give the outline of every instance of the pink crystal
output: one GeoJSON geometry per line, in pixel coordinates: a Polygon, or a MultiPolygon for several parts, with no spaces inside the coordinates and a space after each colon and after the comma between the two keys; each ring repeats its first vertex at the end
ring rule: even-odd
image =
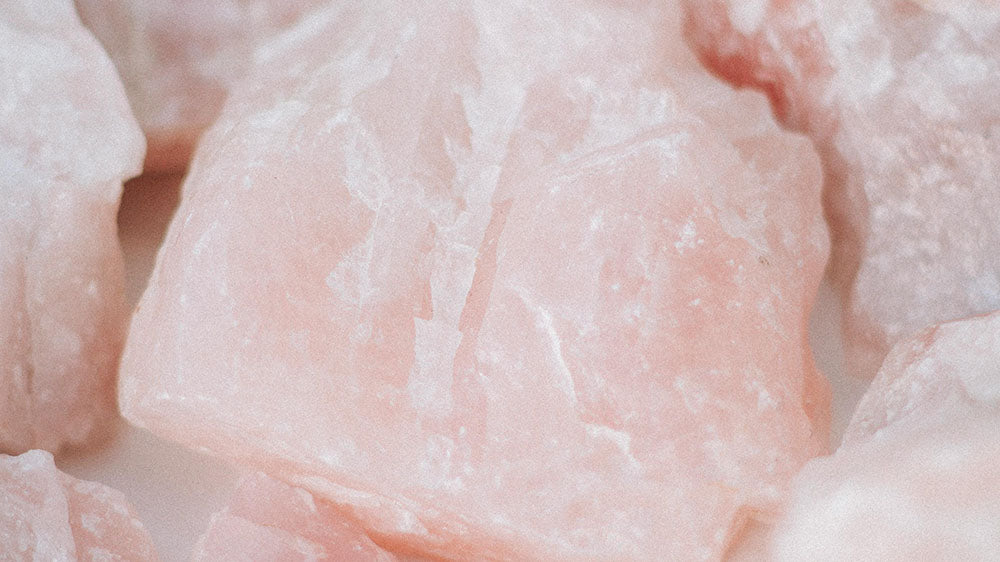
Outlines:
{"type": "Polygon", "coordinates": [[[242,481],[227,508],[213,516],[208,529],[196,547],[192,561],[220,562],[229,560],[271,562],[299,560],[326,560],[342,562],[392,562],[398,559],[372,542],[356,524],[347,519],[333,506],[315,497],[304,489],[292,487],[257,472],[242,481]]]}
{"type": "Polygon", "coordinates": [[[92,36],[81,26],[69,1],[5,3],[0,13],[0,165],[0,357],[0,452],[22,452],[32,447],[55,451],[65,444],[82,445],[115,414],[114,379],[124,324],[123,275],[115,221],[122,180],[139,172],[145,144],[111,64],[92,36]]]}
{"type": "Polygon", "coordinates": [[[131,510],[122,494],[100,484],[78,480],[57,470],[49,452],[33,450],[16,457],[0,455],[0,549],[2,559],[15,561],[22,560],[106,560],[153,561],[157,559],[150,537],[131,510]]]}
{"type": "Polygon", "coordinates": [[[679,36],[680,14],[673,6],[630,7],[554,2],[411,9],[406,2],[334,6],[263,49],[254,79],[232,93],[216,125],[203,138],[151,281],[134,319],[122,368],[121,403],[127,418],[162,435],[259,468],[342,506],[378,543],[453,559],[583,560],[717,558],[747,516],[774,508],[786,481],[806,459],[824,450],[827,397],[806,345],[806,321],[825,261],[827,244],[819,208],[819,163],[806,140],[777,130],[762,95],[733,91],[705,73],[679,36]]]}
{"type": "Polygon", "coordinates": [[[253,59],[254,48],[260,41],[294,24],[317,5],[324,4],[325,0],[175,0],[75,0],[84,22],[104,44],[122,76],[134,111],[149,140],[149,150],[146,163],[147,171],[178,171],[186,166],[198,136],[216,117],[232,83],[243,77],[253,59]]]}
{"type": "Polygon", "coordinates": [[[891,345],[935,323],[1000,309],[1000,230],[997,226],[997,179],[1000,175],[1000,32],[1000,5],[993,1],[969,0],[910,1],[860,0],[825,2],[818,0],[688,0],[693,12],[689,31],[711,67],[738,84],[755,86],[770,93],[778,110],[790,126],[808,132],[820,148],[828,178],[826,200],[833,238],[833,272],[846,297],[845,338],[852,372],[872,377],[891,345]]]}
{"type": "Polygon", "coordinates": [[[1000,417],[1000,312],[989,316],[937,326],[895,346],[856,412],[842,446],[833,457],[809,462],[797,479],[789,508],[772,535],[772,549],[776,560],[989,560],[1000,550],[1000,477],[1000,434],[996,433],[1000,417]]]}

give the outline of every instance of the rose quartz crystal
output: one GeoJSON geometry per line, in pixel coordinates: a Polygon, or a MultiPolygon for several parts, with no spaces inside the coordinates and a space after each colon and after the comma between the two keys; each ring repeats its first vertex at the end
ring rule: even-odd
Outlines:
{"type": "Polygon", "coordinates": [[[689,33],[711,67],[737,84],[753,86],[770,93],[779,114],[789,126],[809,133],[819,148],[827,173],[826,203],[834,242],[833,273],[846,298],[845,333],[850,371],[870,378],[877,370],[890,346],[928,326],[1000,308],[1000,236],[997,207],[1000,166],[1000,5],[994,0],[940,0],[906,1],[872,0],[690,0],[689,33]]]}
{"type": "Polygon", "coordinates": [[[77,560],[98,561],[125,560],[139,562],[157,560],[149,534],[135,517],[122,494],[100,484],[74,479],[55,468],[51,454],[40,450],[34,450],[15,457],[0,454],[0,559],[14,561],[70,561],[77,560]]]}
{"type": "Polygon", "coordinates": [[[344,507],[379,544],[454,559],[587,560],[717,558],[747,516],[773,508],[787,480],[807,458],[824,450],[828,396],[806,346],[806,322],[828,249],[819,202],[820,168],[808,140],[779,131],[759,93],[735,92],[705,73],[680,36],[681,12],[674,5],[614,6],[601,2],[474,2],[461,8],[391,2],[336,5],[262,49],[260,68],[229,99],[217,124],[204,136],[128,340],[120,398],[127,418],[162,435],[259,468],[344,507]]]}
{"type": "Polygon", "coordinates": [[[1000,549],[1000,435],[1000,313],[989,316],[937,326],[895,347],[859,407],[845,437],[845,443],[834,456],[808,463],[798,478],[788,511],[778,524],[771,540],[775,560],[992,560],[1000,549]]]}
{"type": "Polygon", "coordinates": [[[122,180],[139,172],[145,145],[110,61],[76,17],[72,3],[68,1],[0,3],[0,267],[0,452],[17,453],[34,447],[55,451],[63,445],[83,445],[114,415],[115,371],[124,328],[123,275],[115,221],[122,180]]]}
{"type": "Polygon", "coordinates": [[[232,83],[243,77],[251,64],[254,47],[265,38],[293,25],[314,7],[328,2],[324,0],[212,0],[76,0],[76,5],[86,26],[93,31],[108,51],[122,77],[134,111],[149,141],[146,170],[165,172],[180,171],[187,165],[195,142],[201,133],[216,117],[232,83]]]}
{"type": "Polygon", "coordinates": [[[252,561],[269,562],[308,560],[327,560],[341,562],[392,562],[398,559],[372,542],[357,525],[344,517],[334,506],[317,498],[304,489],[292,487],[258,473],[247,477],[241,482],[228,507],[212,517],[209,528],[196,547],[192,560],[196,562],[252,561]]]}

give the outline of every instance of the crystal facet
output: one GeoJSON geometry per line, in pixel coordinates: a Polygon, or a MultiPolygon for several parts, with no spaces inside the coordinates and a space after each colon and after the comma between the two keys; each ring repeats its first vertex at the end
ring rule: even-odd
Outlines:
{"type": "Polygon", "coordinates": [[[85,26],[92,30],[108,51],[123,79],[132,107],[149,141],[149,151],[145,165],[146,171],[173,172],[183,170],[187,164],[198,136],[216,117],[231,85],[244,77],[252,63],[256,45],[296,23],[314,8],[328,0],[128,0],[75,0],[85,26]]]}
{"type": "Polygon", "coordinates": [[[820,165],[807,140],[778,130],[762,95],[732,90],[707,74],[682,40],[677,6],[515,2],[421,7],[393,1],[334,6],[261,49],[256,78],[232,93],[216,125],[204,136],[151,281],[133,323],[122,367],[121,405],[128,419],[165,436],[259,468],[342,506],[381,544],[453,559],[503,558],[558,560],[718,557],[746,517],[773,509],[790,477],[806,459],[824,450],[828,396],[805,343],[808,312],[826,260],[827,240],[819,206],[820,165]]]}
{"type": "Polygon", "coordinates": [[[840,449],[832,457],[810,461],[798,477],[786,512],[773,531],[771,545],[775,560],[870,560],[889,561],[928,560],[989,560],[1000,550],[1000,477],[1000,433],[1000,312],[987,316],[937,326],[895,346],[857,410],[840,449]]]}
{"type": "Polygon", "coordinates": [[[40,450],[33,450],[16,457],[0,455],[0,559],[15,561],[125,560],[139,562],[151,562],[157,559],[150,537],[121,494],[100,484],[75,479],[59,471],[54,465],[51,454],[40,450]]]}
{"type": "Polygon", "coordinates": [[[0,10],[0,452],[19,453],[34,447],[54,451],[65,445],[81,445],[97,435],[115,413],[115,372],[124,329],[123,273],[115,220],[123,180],[139,172],[145,144],[110,61],[76,17],[71,1],[5,2],[0,10]]]}
{"type": "Polygon", "coordinates": [[[711,67],[740,86],[754,86],[770,93],[777,110],[789,126],[807,132],[816,143],[827,171],[826,206],[834,244],[832,271],[845,296],[845,340],[851,372],[872,377],[892,345],[930,325],[1000,309],[1000,243],[998,183],[1000,173],[1000,9],[996,2],[979,0],[931,0],[900,2],[881,0],[687,0],[690,8],[689,34],[711,67]]]}

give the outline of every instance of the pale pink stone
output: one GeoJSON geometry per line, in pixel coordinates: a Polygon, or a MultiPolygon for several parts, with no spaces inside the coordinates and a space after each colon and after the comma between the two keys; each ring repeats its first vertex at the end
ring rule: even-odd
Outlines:
{"type": "Polygon", "coordinates": [[[591,560],[717,558],[748,515],[773,509],[789,477],[826,442],[827,395],[806,345],[806,322],[828,249],[819,208],[819,164],[807,140],[778,131],[760,94],[734,92],[706,74],[681,40],[679,9],[551,2],[474,2],[461,9],[388,2],[333,7],[261,51],[261,67],[245,87],[236,90],[200,147],[123,357],[122,407],[128,419],[165,436],[259,468],[343,506],[380,543],[453,559],[591,560]]]}
{"type": "Polygon", "coordinates": [[[242,78],[252,63],[254,48],[260,42],[299,21],[312,9],[329,1],[327,0],[116,0],[75,0],[84,24],[93,31],[108,51],[122,77],[134,111],[149,140],[146,171],[178,171],[186,167],[198,136],[215,119],[232,84],[242,78]]]}
{"type": "Polygon", "coordinates": [[[998,183],[1000,176],[1000,21],[1000,4],[994,0],[925,0],[921,2],[882,0],[687,0],[692,12],[688,30],[711,67],[737,84],[758,87],[770,93],[779,114],[790,127],[808,132],[818,145],[827,173],[826,205],[834,242],[833,273],[845,296],[845,336],[851,372],[869,377],[874,374],[891,345],[930,325],[1000,309],[1000,241],[998,183]]]}
{"type": "Polygon", "coordinates": [[[845,442],[864,441],[892,424],[928,418],[943,409],[961,410],[973,407],[992,407],[1000,398],[1000,312],[932,327],[895,347],[859,404],[845,433],[845,442]]]}
{"type": "Polygon", "coordinates": [[[106,560],[153,561],[157,559],[150,537],[139,520],[135,517],[122,494],[101,484],[78,480],[59,471],[54,465],[51,454],[40,450],[33,450],[16,457],[0,455],[0,558],[6,561],[102,561],[106,560]]]}
{"type": "Polygon", "coordinates": [[[357,524],[347,519],[334,506],[315,497],[306,490],[293,487],[258,473],[247,477],[242,481],[226,509],[213,516],[208,529],[197,545],[192,560],[198,562],[250,561],[271,562],[305,560],[327,560],[341,562],[392,562],[398,559],[374,543],[357,524]]]}
{"type": "Polygon", "coordinates": [[[878,561],[947,560],[993,560],[1000,548],[1000,425],[1000,313],[989,316],[940,325],[894,347],[856,413],[840,450],[832,457],[809,462],[798,477],[787,511],[773,532],[771,544],[775,560],[867,560],[878,561]]]}
{"type": "Polygon", "coordinates": [[[95,39],[80,24],[69,1],[4,2],[0,11],[0,328],[0,452],[22,452],[30,448],[58,449],[64,445],[82,445],[115,414],[115,371],[124,328],[123,277],[115,220],[122,180],[139,172],[145,144],[112,66],[95,39]]]}

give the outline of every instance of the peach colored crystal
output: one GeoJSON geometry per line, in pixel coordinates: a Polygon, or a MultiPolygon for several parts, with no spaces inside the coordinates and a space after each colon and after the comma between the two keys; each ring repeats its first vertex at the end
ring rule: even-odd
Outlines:
{"type": "Polygon", "coordinates": [[[937,326],[895,347],[859,406],[840,450],[833,457],[810,462],[798,477],[789,509],[775,529],[772,544],[776,560],[990,560],[1000,549],[1000,477],[1000,434],[996,433],[1000,417],[1000,318],[1000,314],[937,326]]]}
{"type": "Polygon", "coordinates": [[[806,347],[806,322],[828,248],[819,208],[819,163],[807,141],[777,129],[760,94],[733,91],[705,73],[680,38],[680,12],[671,5],[613,6],[603,2],[505,2],[412,9],[402,1],[334,6],[264,48],[254,78],[234,92],[195,156],[182,201],[133,324],[122,366],[121,403],[127,418],[164,436],[252,465],[343,506],[379,544],[455,559],[593,560],[718,558],[746,516],[773,509],[788,479],[807,458],[825,450],[827,392],[806,347]]]}
{"type": "Polygon", "coordinates": [[[328,2],[323,0],[172,0],[75,0],[84,22],[102,42],[121,74],[134,111],[150,142],[146,169],[156,171],[180,171],[186,166],[198,136],[216,117],[232,83],[243,77],[253,59],[254,48],[261,40],[297,23],[311,8],[328,2]]]}
{"type": "Polygon", "coordinates": [[[1000,158],[1000,6],[995,0],[926,0],[922,1],[856,0],[825,2],[819,0],[691,0],[690,34],[712,67],[737,84],[757,86],[770,93],[780,114],[794,128],[807,131],[819,147],[828,174],[827,207],[834,239],[833,272],[846,297],[845,338],[852,372],[872,377],[891,345],[930,325],[1000,308],[1000,228],[997,205],[1000,158]]]}
{"type": "Polygon", "coordinates": [[[79,23],[71,2],[67,1],[0,2],[0,221],[0,452],[22,452],[32,447],[55,451],[65,444],[82,445],[115,413],[114,380],[124,323],[123,276],[115,222],[122,180],[139,172],[145,144],[111,64],[94,38],[79,23]]]}
{"type": "Polygon", "coordinates": [[[57,470],[49,453],[34,449],[15,458],[0,454],[0,559],[14,561],[127,560],[137,562],[157,560],[149,535],[135,517],[121,494],[100,484],[77,480],[57,470]]]}
{"type": "Polygon", "coordinates": [[[192,560],[210,562],[240,561],[245,562],[271,562],[309,560],[324,560],[340,562],[392,562],[398,559],[372,542],[357,525],[348,520],[331,505],[316,498],[304,489],[292,487],[259,473],[246,477],[241,483],[227,508],[213,516],[208,529],[197,545],[192,560]]]}

